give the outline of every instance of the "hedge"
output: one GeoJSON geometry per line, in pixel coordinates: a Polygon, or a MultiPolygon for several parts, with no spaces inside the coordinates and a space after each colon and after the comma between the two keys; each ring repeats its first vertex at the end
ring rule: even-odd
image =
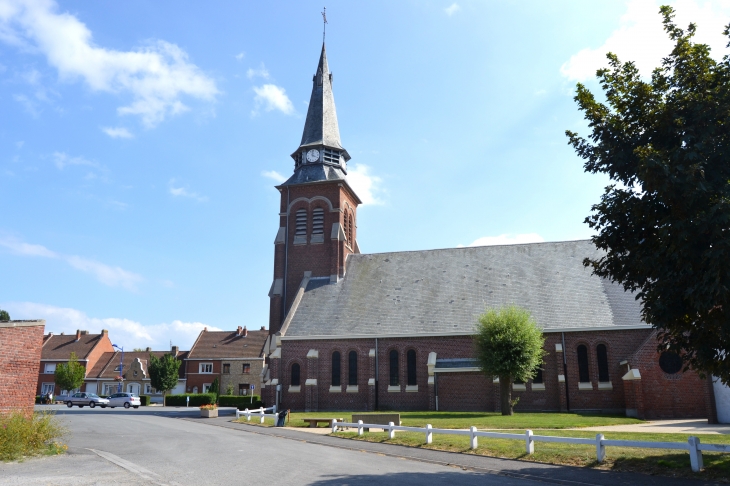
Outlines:
{"type": "Polygon", "coordinates": [[[149,406],[150,402],[150,396],[146,395],[140,395],[139,398],[140,398],[141,406],[149,406]]]}
{"type": "Polygon", "coordinates": [[[247,408],[252,409],[263,407],[263,403],[260,396],[256,395],[241,396],[237,395],[220,395],[218,403],[219,407],[236,407],[240,410],[243,410],[247,408]]]}
{"type": "Polygon", "coordinates": [[[216,393],[201,393],[199,394],[188,394],[168,395],[165,400],[167,406],[184,406],[188,405],[196,407],[201,405],[214,404],[216,401],[216,393]],[[189,403],[187,401],[187,397],[191,397],[189,403]]]}

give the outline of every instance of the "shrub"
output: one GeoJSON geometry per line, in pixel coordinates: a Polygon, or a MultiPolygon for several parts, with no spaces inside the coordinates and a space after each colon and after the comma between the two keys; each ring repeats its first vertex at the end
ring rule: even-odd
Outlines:
{"type": "Polygon", "coordinates": [[[150,396],[146,395],[140,395],[139,397],[141,402],[141,406],[149,406],[150,402],[150,396]]]}
{"type": "Polygon", "coordinates": [[[53,413],[43,412],[28,414],[18,411],[0,416],[0,460],[6,461],[19,459],[24,456],[35,455],[47,450],[57,453],[65,450],[65,446],[56,443],[55,439],[59,439],[66,434],[66,429],[62,427],[53,413]]]}
{"type": "Polygon", "coordinates": [[[252,409],[260,408],[264,406],[260,396],[256,395],[243,396],[229,395],[219,395],[218,405],[222,407],[236,407],[240,410],[243,410],[247,408],[252,409]]]}
{"type": "Polygon", "coordinates": [[[214,404],[216,401],[216,395],[213,393],[202,393],[198,394],[188,394],[168,395],[166,398],[166,406],[186,406],[187,402],[186,398],[190,397],[189,405],[195,407],[202,405],[214,404]]]}

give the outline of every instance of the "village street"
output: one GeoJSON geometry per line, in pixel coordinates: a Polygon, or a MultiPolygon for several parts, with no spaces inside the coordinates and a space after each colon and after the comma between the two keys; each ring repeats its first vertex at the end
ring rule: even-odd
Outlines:
{"type": "Polygon", "coordinates": [[[433,484],[516,485],[545,483],[570,484],[638,484],[670,486],[688,482],[663,478],[555,466],[401,447],[392,445],[357,442],[294,431],[231,423],[233,410],[223,409],[219,419],[199,419],[198,408],[144,407],[138,410],[67,409],[60,406],[53,407],[70,431],[68,455],[33,459],[18,463],[0,463],[0,485],[49,484],[59,485],[126,484],[186,485],[205,484],[340,485],[388,484],[409,485],[433,484]]]}

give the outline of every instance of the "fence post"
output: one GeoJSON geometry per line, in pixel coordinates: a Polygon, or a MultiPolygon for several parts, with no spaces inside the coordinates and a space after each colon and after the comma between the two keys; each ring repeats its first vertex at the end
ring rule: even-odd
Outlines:
{"type": "Polygon", "coordinates": [[[604,462],[605,458],[605,446],[602,442],[604,438],[604,434],[596,434],[596,446],[597,462],[600,463],[604,462]]]}
{"type": "Polygon", "coordinates": [[[690,460],[691,464],[691,468],[693,472],[700,472],[703,467],[703,462],[702,451],[698,447],[700,443],[699,437],[690,436],[688,439],[690,460]]]}
{"type": "Polygon", "coordinates": [[[336,433],[337,431],[337,421],[338,420],[334,419],[332,421],[332,433],[336,433]]]}
{"type": "Polygon", "coordinates": [[[473,450],[477,449],[478,445],[478,440],[476,434],[477,430],[475,426],[471,426],[470,429],[470,448],[473,450]]]}
{"type": "Polygon", "coordinates": [[[265,416],[263,411],[261,412],[260,423],[263,424],[264,422],[265,416]]]}
{"type": "Polygon", "coordinates": [[[432,425],[430,424],[426,424],[426,444],[431,444],[432,442],[432,431],[431,433],[432,425]]]}
{"type": "Polygon", "coordinates": [[[395,434],[394,426],[394,422],[389,422],[388,429],[389,432],[388,437],[389,439],[393,439],[395,434]]]}
{"type": "Polygon", "coordinates": [[[526,449],[526,453],[529,455],[534,453],[534,442],[532,438],[533,434],[532,430],[527,429],[525,433],[526,449]]]}
{"type": "Polygon", "coordinates": [[[357,427],[358,432],[358,436],[362,436],[363,434],[363,422],[362,420],[358,420],[358,429],[357,427]]]}
{"type": "Polygon", "coordinates": [[[247,407],[244,411],[244,413],[247,419],[247,421],[250,421],[250,413],[247,407]]]}

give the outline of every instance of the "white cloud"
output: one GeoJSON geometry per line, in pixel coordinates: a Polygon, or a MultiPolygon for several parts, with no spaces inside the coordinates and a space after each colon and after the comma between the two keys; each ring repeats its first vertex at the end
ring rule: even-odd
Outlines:
{"type": "Polygon", "coordinates": [[[101,127],[102,131],[112,138],[134,138],[134,136],[127,128],[121,127],[101,127]]]}
{"type": "MultiPolygon", "coordinates": [[[[497,236],[488,236],[479,238],[468,245],[469,247],[482,246],[507,245],[544,242],[544,238],[535,233],[530,233],[526,234],[504,234],[497,236]]],[[[463,243],[456,246],[459,247],[464,247],[463,243]]]]}
{"type": "Polygon", "coordinates": [[[383,182],[381,178],[370,174],[370,167],[363,164],[354,164],[348,168],[347,181],[362,201],[364,205],[378,205],[383,204],[382,200],[378,198],[378,193],[382,191],[380,184],[383,182]]]}
{"type": "Polygon", "coordinates": [[[26,49],[31,49],[45,55],[49,64],[57,69],[61,80],[71,81],[81,78],[94,91],[132,94],[132,104],[118,108],[119,115],[139,115],[146,126],[153,127],[169,116],[185,112],[187,108],[180,99],[183,95],[212,102],[218,93],[214,80],[203,74],[197,66],[189,62],[187,54],[176,45],[159,40],[133,51],[121,51],[100,47],[94,44],[91,31],[75,16],[67,12],[59,13],[57,4],[52,0],[39,0],[31,2],[12,0],[0,0],[0,41],[26,49]]]}
{"type": "Polygon", "coordinates": [[[245,52],[242,51],[234,56],[238,61],[239,61],[243,60],[245,56],[245,52]]]}
{"type": "Polygon", "coordinates": [[[247,76],[250,80],[256,77],[260,77],[264,79],[268,79],[270,75],[268,71],[263,63],[261,63],[258,69],[249,68],[247,71],[247,76]]]}
{"type": "MultiPolygon", "coordinates": [[[[660,4],[668,3],[665,1],[630,0],[625,14],[621,17],[619,26],[599,48],[584,48],[572,56],[560,69],[562,75],[570,80],[583,81],[593,78],[597,70],[608,66],[606,55],[609,51],[615,54],[623,61],[633,61],[643,76],[649,76],[653,69],[660,66],[662,58],[667,56],[672,50],[672,43],[663,29],[662,18],[659,12],[660,4]]],[[[721,59],[726,52],[727,39],[722,34],[725,25],[730,24],[730,2],[701,2],[697,0],[678,0],[672,4],[676,11],[675,23],[685,30],[691,21],[697,24],[697,30],[694,41],[707,44],[712,48],[712,54],[715,59],[721,59]]]]}
{"type": "Polygon", "coordinates": [[[286,94],[285,89],[272,84],[266,84],[259,87],[253,88],[256,95],[254,99],[256,107],[252,112],[253,116],[257,115],[260,107],[263,106],[266,111],[278,110],[288,115],[293,114],[295,111],[292,103],[286,94]]]}
{"type": "Polygon", "coordinates": [[[175,183],[175,179],[171,179],[169,183],[169,193],[174,196],[179,197],[185,197],[197,200],[197,201],[202,202],[209,200],[206,196],[202,196],[195,192],[190,191],[184,187],[174,187],[175,183]]]}
{"type": "MultiPolygon", "coordinates": [[[[173,345],[178,345],[182,349],[190,349],[195,340],[206,324],[199,322],[184,322],[176,319],[169,323],[151,324],[146,325],[130,319],[113,317],[109,318],[94,318],[79,310],[30,302],[5,302],[0,305],[8,311],[14,319],[46,319],[46,332],[74,334],[77,329],[86,330],[92,333],[100,333],[103,328],[109,330],[109,336],[113,343],[123,347],[127,352],[135,348],[151,347],[155,350],[168,350],[171,339],[173,345]]],[[[209,331],[218,331],[222,329],[207,325],[209,331]]]]}
{"type": "Polygon", "coordinates": [[[87,160],[82,157],[74,157],[62,152],[55,152],[53,155],[54,162],[59,170],[63,170],[66,166],[77,165],[95,167],[99,167],[98,163],[87,160]]]}
{"type": "Polygon", "coordinates": [[[261,175],[268,178],[273,180],[278,184],[282,183],[287,180],[287,177],[281,174],[276,171],[272,170],[273,171],[262,171],[261,175]]]}
{"type": "Polygon", "coordinates": [[[444,10],[448,16],[452,16],[457,12],[461,10],[461,8],[457,3],[453,3],[453,4],[446,8],[444,10]]]}
{"type": "Polygon", "coordinates": [[[0,238],[0,246],[4,247],[16,254],[24,256],[32,256],[59,259],[64,261],[77,270],[94,275],[99,282],[112,287],[121,287],[131,290],[136,290],[136,284],[144,280],[142,276],[125,270],[120,267],[114,267],[89,259],[74,255],[64,255],[51,250],[41,245],[27,243],[11,238],[0,238]]]}

